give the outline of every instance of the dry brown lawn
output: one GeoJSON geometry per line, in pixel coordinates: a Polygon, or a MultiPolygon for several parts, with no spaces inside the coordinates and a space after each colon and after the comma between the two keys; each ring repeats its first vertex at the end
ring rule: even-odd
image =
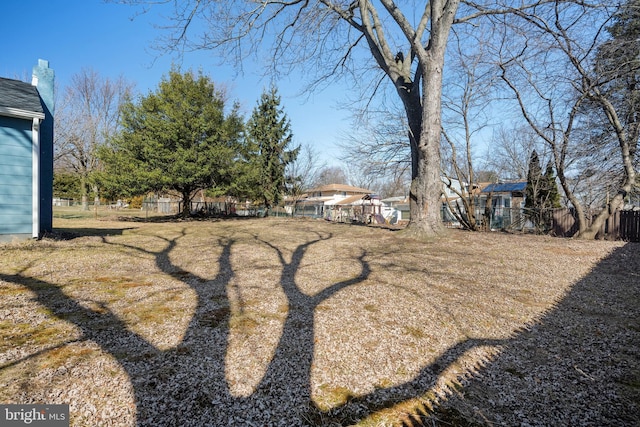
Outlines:
{"type": "Polygon", "coordinates": [[[621,242],[577,241],[547,237],[453,231],[432,242],[419,242],[387,229],[336,224],[315,220],[268,219],[155,222],[56,218],[54,238],[0,245],[0,403],[69,403],[73,426],[333,425],[638,425],[640,386],[640,245],[621,242]]]}

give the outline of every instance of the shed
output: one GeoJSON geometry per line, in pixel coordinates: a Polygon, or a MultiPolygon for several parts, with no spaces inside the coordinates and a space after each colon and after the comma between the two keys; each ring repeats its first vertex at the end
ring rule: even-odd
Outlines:
{"type": "Polygon", "coordinates": [[[49,67],[48,61],[40,60],[34,68],[32,84],[7,78],[0,78],[0,241],[7,241],[16,238],[40,237],[43,233],[52,230],[53,142],[54,79],[54,73],[49,67]]]}
{"type": "Polygon", "coordinates": [[[482,189],[481,193],[511,193],[515,197],[519,196],[524,198],[524,193],[526,189],[527,183],[526,181],[518,181],[514,182],[498,183],[493,183],[488,185],[482,189]]]}
{"type": "Polygon", "coordinates": [[[521,227],[524,223],[524,217],[522,213],[525,201],[527,181],[517,181],[513,182],[494,183],[483,188],[480,194],[479,208],[485,211],[485,216],[490,215],[490,229],[504,229],[516,227],[521,227]]]}
{"type": "Polygon", "coordinates": [[[516,181],[518,182],[496,183],[490,184],[481,190],[480,194],[481,198],[481,202],[480,205],[484,207],[487,199],[491,199],[491,201],[493,208],[515,208],[519,209],[524,207],[525,195],[527,183],[526,181],[516,181]]]}

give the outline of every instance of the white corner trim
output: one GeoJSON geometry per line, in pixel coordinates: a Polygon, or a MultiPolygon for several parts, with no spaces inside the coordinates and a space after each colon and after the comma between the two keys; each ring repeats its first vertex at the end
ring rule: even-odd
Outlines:
{"type": "Polygon", "coordinates": [[[40,176],[40,119],[34,116],[32,124],[32,237],[38,238],[40,233],[40,217],[39,213],[40,201],[40,184],[39,186],[40,176]]]}
{"type": "Polygon", "coordinates": [[[43,121],[45,117],[44,113],[30,111],[8,107],[0,106],[0,115],[5,116],[24,119],[34,119],[36,118],[43,121]]]}

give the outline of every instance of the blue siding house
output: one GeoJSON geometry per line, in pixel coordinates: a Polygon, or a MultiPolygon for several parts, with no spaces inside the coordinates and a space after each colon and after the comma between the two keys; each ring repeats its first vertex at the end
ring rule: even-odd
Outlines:
{"type": "Polygon", "coordinates": [[[48,61],[39,60],[38,65],[33,68],[33,80],[31,84],[12,79],[0,78],[0,241],[7,241],[17,238],[38,238],[44,233],[52,229],[53,140],[54,82],[54,73],[49,67],[48,61]]]}

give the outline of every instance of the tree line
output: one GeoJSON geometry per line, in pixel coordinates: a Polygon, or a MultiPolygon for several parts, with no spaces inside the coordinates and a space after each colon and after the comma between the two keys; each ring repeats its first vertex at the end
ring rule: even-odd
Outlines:
{"type": "MultiPolygon", "coordinates": [[[[349,85],[344,102],[356,112],[348,156],[364,171],[382,171],[396,181],[408,180],[411,219],[407,232],[419,236],[438,234],[442,228],[439,214],[443,174],[472,185],[489,172],[498,176],[527,162],[534,148],[551,165],[565,202],[576,210],[580,236],[591,239],[610,213],[621,207],[637,187],[639,116],[638,28],[640,1],[604,2],[584,0],[478,1],[454,0],[430,0],[423,4],[379,0],[283,2],[260,0],[260,7],[251,7],[249,2],[235,2],[231,8],[213,1],[192,2],[176,7],[160,38],[169,52],[179,46],[182,52],[197,49],[212,50],[241,66],[244,59],[270,46],[266,70],[276,77],[297,70],[307,74],[310,91],[340,79],[349,85]],[[478,168],[478,141],[489,139],[487,166],[478,168]],[[590,226],[585,194],[594,194],[592,203],[601,208],[590,226]],[[488,164],[500,156],[513,159],[502,172],[488,164]]],[[[154,7],[148,0],[125,0],[136,7],[154,7]]]]}
{"type": "Polygon", "coordinates": [[[73,79],[65,99],[76,103],[78,107],[65,110],[58,124],[56,189],[58,194],[77,184],[85,202],[89,188],[96,196],[111,199],[132,197],[149,193],[171,192],[180,196],[183,216],[190,216],[190,202],[197,192],[204,191],[211,196],[225,195],[259,202],[268,208],[280,203],[284,194],[303,178],[286,173],[296,160],[301,148],[293,146],[291,128],[275,86],[264,92],[247,121],[240,114],[238,103],[229,104],[225,90],[220,88],[204,73],[172,69],[155,90],[134,100],[130,87],[121,80],[114,83],[92,71],[84,71],[73,79]],[[113,103],[114,109],[104,108],[113,103]]]}
{"type": "MultiPolygon", "coordinates": [[[[442,119],[440,139],[440,172],[446,181],[468,183],[470,188],[483,182],[502,180],[526,180],[531,177],[530,158],[534,152],[547,167],[544,174],[560,187],[561,202],[575,211],[579,238],[593,238],[611,213],[627,204],[640,202],[639,182],[637,172],[640,160],[637,149],[640,125],[640,70],[639,52],[640,4],[638,0],[605,3],[584,1],[498,2],[487,3],[473,18],[474,26],[463,24],[465,14],[473,4],[461,1],[447,47],[442,86],[442,119]]],[[[407,176],[412,163],[410,142],[403,136],[412,131],[404,116],[404,105],[385,100],[385,108],[366,110],[358,117],[359,135],[351,136],[344,147],[348,161],[367,160],[372,172],[387,171],[391,177],[407,176]],[[388,124],[391,120],[397,124],[394,129],[388,124]]],[[[475,194],[470,190],[459,194],[464,215],[459,219],[470,229],[479,229],[475,194]]],[[[537,194],[524,206],[528,210],[557,206],[557,202],[541,203],[537,194]]],[[[534,183],[529,179],[529,192],[543,182],[534,183]]],[[[435,7],[439,2],[429,2],[428,7],[435,7]]]]}

